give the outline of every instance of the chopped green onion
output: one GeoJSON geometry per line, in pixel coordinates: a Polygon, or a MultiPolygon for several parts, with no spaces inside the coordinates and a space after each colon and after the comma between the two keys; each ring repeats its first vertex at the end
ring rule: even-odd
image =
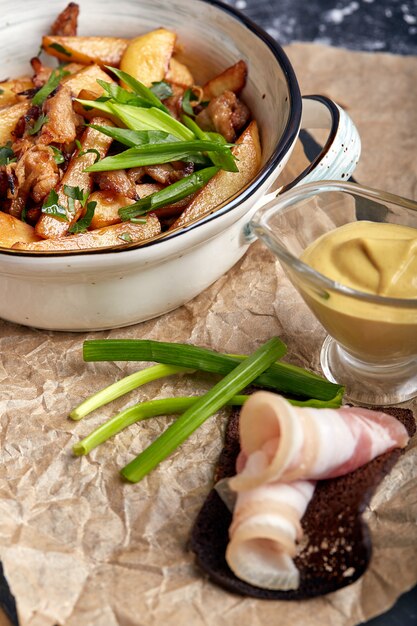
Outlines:
{"type": "Polygon", "coordinates": [[[93,201],[87,203],[85,215],[69,227],[69,233],[75,234],[85,232],[91,224],[94,215],[97,202],[93,201]]]}
{"type": "Polygon", "coordinates": [[[109,103],[105,103],[115,115],[129,128],[133,130],[158,130],[170,133],[179,139],[187,141],[195,139],[194,133],[168,113],[158,108],[154,107],[148,109],[132,106],[127,104],[109,103]]]}
{"type": "MultiPolygon", "coordinates": [[[[200,140],[210,140],[224,146],[226,142],[223,136],[218,133],[207,133],[200,128],[196,122],[187,116],[183,116],[184,123],[195,135],[200,140]]],[[[223,153],[211,152],[208,155],[214,164],[227,171],[235,172],[239,171],[236,163],[236,159],[230,150],[223,153]]]]}
{"type": "Polygon", "coordinates": [[[91,124],[89,126],[125,145],[132,147],[145,144],[158,144],[165,143],[180,142],[181,140],[163,131],[137,131],[129,129],[120,128],[109,126],[103,126],[91,124]]]}
{"type": "Polygon", "coordinates": [[[201,156],[201,153],[209,151],[223,153],[229,149],[228,146],[222,146],[213,142],[196,140],[194,141],[177,141],[173,143],[151,144],[146,144],[134,147],[114,156],[107,157],[87,168],[83,171],[91,172],[108,171],[160,164],[175,161],[193,160],[194,155],[201,156]]]}
{"type": "Polygon", "coordinates": [[[26,206],[24,206],[21,212],[20,219],[22,222],[27,223],[27,217],[28,207],[26,206]]]}
{"type": "Polygon", "coordinates": [[[91,149],[83,150],[81,149],[78,154],[77,156],[78,158],[90,153],[95,154],[95,159],[94,163],[96,163],[100,160],[101,156],[99,151],[98,150],[94,148],[89,148],[91,149]]]}
{"type": "MultiPolygon", "coordinates": [[[[128,408],[114,416],[73,446],[73,453],[76,455],[85,455],[95,448],[134,423],[153,417],[165,415],[181,414],[196,403],[199,399],[199,395],[194,397],[181,397],[153,400],[140,403],[128,408]]],[[[249,396],[241,395],[235,395],[226,404],[241,406],[249,396]]]]}
{"type": "Polygon", "coordinates": [[[62,54],[67,55],[65,56],[71,57],[72,55],[72,53],[63,46],[60,44],[56,42],[49,45],[49,48],[51,48],[62,54]]]}
{"type": "MultiPolygon", "coordinates": [[[[86,340],[83,346],[83,356],[85,361],[142,361],[154,361],[162,363],[169,363],[222,375],[227,374],[243,357],[226,355],[191,345],[183,344],[159,342],[150,340],[86,340]]],[[[279,362],[273,365],[254,381],[254,385],[298,397],[314,398],[318,400],[332,400],[343,391],[343,387],[330,382],[310,372],[286,363],[279,362]]],[[[282,343],[282,352],[280,359],[286,352],[285,344],[282,343]]]]}
{"type": "Polygon", "coordinates": [[[32,104],[40,107],[47,98],[58,86],[62,79],[70,73],[60,68],[56,68],[58,69],[53,70],[50,76],[47,81],[39,90],[35,95],[32,100],[32,104]]]}
{"type": "Polygon", "coordinates": [[[173,95],[173,91],[171,85],[165,81],[156,81],[158,82],[153,82],[151,88],[150,86],[150,91],[160,100],[162,100],[170,97],[173,95]]]}
{"type": "Polygon", "coordinates": [[[113,115],[114,113],[111,105],[108,100],[104,101],[100,101],[99,99],[93,100],[87,100],[75,98],[75,101],[81,103],[86,110],[96,109],[102,112],[113,115]]]}
{"type": "Polygon", "coordinates": [[[118,211],[120,216],[123,221],[129,220],[133,217],[136,217],[178,201],[197,191],[201,188],[219,171],[218,167],[213,166],[195,172],[164,188],[159,191],[141,199],[133,204],[122,208],[118,211]]]}
{"type": "Polygon", "coordinates": [[[61,150],[60,150],[54,146],[50,145],[50,146],[53,151],[54,155],[53,157],[56,164],[61,164],[65,162],[65,159],[61,150]]]}
{"type": "Polygon", "coordinates": [[[198,97],[193,93],[192,89],[188,88],[184,93],[182,103],[182,107],[183,111],[189,115],[194,115],[194,111],[191,102],[193,101],[197,101],[198,97]]]}
{"type": "Polygon", "coordinates": [[[131,88],[134,93],[138,96],[149,102],[153,106],[160,109],[165,112],[169,114],[168,110],[161,102],[158,96],[154,92],[139,81],[129,74],[119,69],[110,66],[106,66],[108,70],[109,70],[114,74],[126,85],[131,88]]]}
{"type": "Polygon", "coordinates": [[[120,471],[122,475],[131,482],[138,482],[167,457],[193,433],[202,424],[228,402],[236,394],[248,385],[282,355],[282,342],[275,336],[259,348],[244,361],[240,363],[221,380],[202,396],[188,409],[158,438],[136,458],[120,471]]]}
{"type": "Polygon", "coordinates": [[[15,161],[16,161],[16,155],[11,147],[12,143],[9,140],[6,144],[0,147],[0,165],[7,165],[15,161]]]}
{"type": "Polygon", "coordinates": [[[35,122],[32,128],[28,129],[28,131],[27,131],[29,135],[34,135],[38,133],[40,131],[44,124],[48,122],[48,116],[42,113],[35,122]]]}
{"type": "Polygon", "coordinates": [[[63,221],[68,221],[67,211],[63,206],[59,204],[59,200],[57,192],[53,189],[49,192],[48,196],[41,209],[41,212],[63,221]]]}
{"type": "Polygon", "coordinates": [[[73,200],[78,200],[83,208],[84,208],[89,196],[89,190],[81,189],[77,186],[64,185],[63,191],[67,197],[73,200]]]}
{"type": "Polygon", "coordinates": [[[142,107],[149,108],[154,105],[149,101],[134,94],[113,83],[97,79],[97,83],[101,86],[110,99],[121,104],[129,104],[133,106],[137,106],[142,107]]]}

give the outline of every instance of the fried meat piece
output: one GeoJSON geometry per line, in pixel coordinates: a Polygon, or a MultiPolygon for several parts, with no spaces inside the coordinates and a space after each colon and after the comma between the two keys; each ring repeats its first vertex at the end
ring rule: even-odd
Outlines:
{"type": "Polygon", "coordinates": [[[36,145],[26,150],[15,166],[13,174],[15,182],[12,189],[10,187],[10,197],[11,201],[9,213],[15,217],[20,218],[22,211],[30,195],[36,203],[40,204],[59,181],[59,173],[52,149],[46,146],[36,145]]]}
{"type": "Polygon", "coordinates": [[[174,162],[171,164],[165,164],[148,166],[144,167],[144,172],[154,180],[164,185],[169,185],[193,173],[194,167],[193,163],[178,162],[174,162]]]}
{"type": "Polygon", "coordinates": [[[42,61],[37,57],[33,57],[30,61],[34,74],[32,79],[35,88],[39,89],[46,83],[50,76],[53,68],[43,65],[42,61]]]}
{"type": "Polygon", "coordinates": [[[209,102],[208,107],[199,113],[196,120],[199,125],[205,130],[214,130],[224,136],[227,141],[234,142],[237,136],[250,119],[250,112],[247,106],[242,102],[238,98],[232,91],[226,91],[209,102]]]}
{"type": "Polygon", "coordinates": [[[118,170],[99,172],[94,175],[94,180],[102,191],[111,191],[125,196],[132,199],[136,199],[136,192],[134,180],[129,178],[124,169],[118,170]]]}
{"type": "Polygon", "coordinates": [[[61,86],[54,96],[50,97],[45,103],[44,107],[47,117],[47,121],[42,128],[41,134],[39,138],[39,143],[44,144],[57,143],[64,144],[73,142],[76,138],[76,123],[77,119],[72,107],[71,90],[65,86],[61,86]]]}
{"type": "Polygon", "coordinates": [[[79,11],[79,5],[71,1],[64,10],[57,17],[51,28],[50,34],[57,36],[76,36],[77,32],[77,28],[79,11]]]}

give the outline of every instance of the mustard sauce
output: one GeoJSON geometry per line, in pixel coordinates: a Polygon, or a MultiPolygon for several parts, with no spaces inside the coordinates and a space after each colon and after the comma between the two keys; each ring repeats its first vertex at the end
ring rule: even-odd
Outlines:
{"type": "Polygon", "coordinates": [[[301,260],[334,281],[357,290],[381,296],[403,298],[417,298],[417,230],[410,227],[394,224],[359,221],[347,224],[325,234],[312,243],[301,255],[301,260]]]}
{"type": "MultiPolygon", "coordinates": [[[[361,292],[385,297],[405,299],[417,299],[417,229],[401,225],[360,221],[346,224],[324,234],[307,247],[300,256],[300,260],[335,282],[361,292]]],[[[345,295],[332,289],[324,290],[317,289],[294,276],[294,280],[308,304],[324,327],[337,341],[356,358],[378,362],[417,354],[417,311],[415,306],[400,306],[395,303],[376,303],[350,295],[345,295]]]]}

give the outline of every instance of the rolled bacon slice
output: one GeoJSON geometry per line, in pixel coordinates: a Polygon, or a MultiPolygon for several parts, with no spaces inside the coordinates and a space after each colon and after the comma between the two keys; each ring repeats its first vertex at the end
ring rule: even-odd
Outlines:
{"type": "Polygon", "coordinates": [[[298,480],[316,480],[340,476],[351,472],[380,455],[397,447],[405,447],[409,439],[406,429],[398,420],[388,414],[357,407],[343,407],[339,409],[318,409],[293,406],[280,396],[269,392],[260,391],[252,395],[243,407],[240,416],[240,435],[241,453],[237,462],[237,475],[229,480],[230,488],[237,492],[248,490],[265,483],[278,481],[287,483],[298,480]]]}
{"type": "Polygon", "coordinates": [[[238,494],[229,533],[230,540],[226,552],[226,561],[237,577],[257,587],[286,590],[299,588],[299,572],[293,561],[296,551],[296,543],[302,538],[301,519],[314,492],[314,483],[306,481],[297,481],[290,484],[270,483],[238,494]]]}

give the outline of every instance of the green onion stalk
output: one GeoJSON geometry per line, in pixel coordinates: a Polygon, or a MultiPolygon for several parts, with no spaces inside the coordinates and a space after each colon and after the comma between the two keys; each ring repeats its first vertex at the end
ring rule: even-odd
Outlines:
{"type": "Polygon", "coordinates": [[[251,383],[264,371],[282,355],[285,346],[278,338],[274,337],[237,365],[223,378],[189,408],[172,424],[147,448],[121,471],[122,476],[128,481],[136,483],[143,478],[162,461],[166,458],[209,418],[228,402],[240,391],[251,383]]]}
{"type": "MultiPolygon", "coordinates": [[[[134,423],[154,417],[158,416],[167,415],[181,414],[192,406],[198,401],[199,397],[181,397],[153,400],[140,403],[128,408],[114,416],[98,427],[79,442],[73,446],[73,453],[78,456],[87,454],[95,448],[134,423]]],[[[245,395],[235,395],[226,403],[229,405],[242,406],[248,397],[245,395]]]]}
{"type": "MultiPolygon", "coordinates": [[[[193,345],[145,340],[111,340],[88,340],[83,343],[83,356],[85,361],[154,361],[160,363],[170,364],[226,376],[245,357],[241,355],[227,355],[193,345]]],[[[340,406],[344,388],[299,367],[290,364],[279,362],[273,364],[253,381],[253,385],[299,398],[315,399],[319,401],[333,401],[336,406],[340,406]]],[[[286,347],[284,343],[280,342],[281,349],[279,359],[286,353],[286,347]]]]}

